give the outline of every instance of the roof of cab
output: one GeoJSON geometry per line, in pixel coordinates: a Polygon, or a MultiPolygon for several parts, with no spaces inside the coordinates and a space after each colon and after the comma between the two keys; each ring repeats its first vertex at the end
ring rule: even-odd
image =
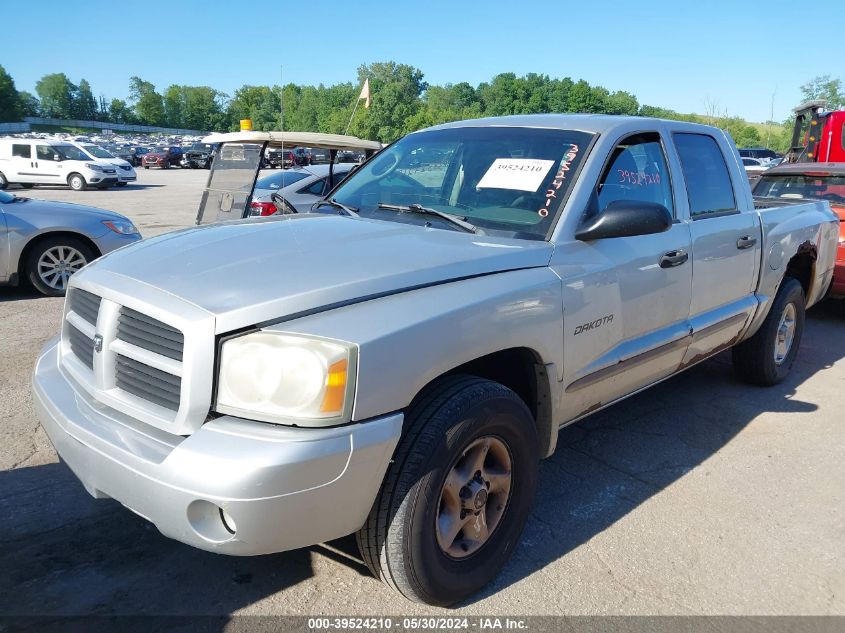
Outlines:
{"type": "Polygon", "coordinates": [[[576,130],[599,134],[623,127],[649,127],[647,122],[658,122],[662,125],[667,125],[675,129],[706,130],[713,130],[710,126],[690,122],[634,116],[594,114],[552,114],[541,114],[515,115],[464,120],[437,125],[426,129],[433,130],[466,127],[494,127],[498,126],[542,128],[551,129],[576,130]]]}
{"type": "Polygon", "coordinates": [[[808,162],[794,163],[782,164],[771,168],[766,172],[765,176],[806,175],[842,176],[845,175],[845,163],[841,162],[830,162],[826,163],[808,162]]]}
{"type": "Polygon", "coordinates": [[[352,136],[311,132],[279,131],[241,131],[228,133],[214,133],[204,138],[201,142],[208,143],[261,143],[268,142],[270,146],[305,147],[344,150],[379,150],[383,147],[380,142],[365,140],[352,136]]]}

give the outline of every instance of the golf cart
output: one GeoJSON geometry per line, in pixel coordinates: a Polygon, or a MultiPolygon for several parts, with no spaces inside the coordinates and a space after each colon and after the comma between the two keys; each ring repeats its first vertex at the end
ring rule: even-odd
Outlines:
{"type": "Polygon", "coordinates": [[[268,148],[281,148],[306,147],[326,149],[330,152],[329,177],[330,189],[335,184],[333,166],[336,162],[338,151],[364,152],[367,159],[382,148],[381,143],[350,136],[307,132],[242,131],[229,133],[215,133],[203,139],[203,143],[219,144],[218,152],[212,164],[211,171],[199,205],[196,224],[205,224],[247,217],[250,203],[261,166],[261,159],[268,148]]]}

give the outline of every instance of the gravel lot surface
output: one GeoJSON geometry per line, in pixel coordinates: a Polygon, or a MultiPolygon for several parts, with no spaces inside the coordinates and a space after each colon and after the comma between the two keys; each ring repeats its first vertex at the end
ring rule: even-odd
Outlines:
{"type": "MultiPolygon", "coordinates": [[[[59,331],[61,300],[43,298],[27,290],[0,288],[0,559],[0,614],[421,614],[845,614],[845,311],[831,304],[811,310],[799,358],[788,381],[771,389],[752,388],[733,380],[729,355],[720,355],[659,386],[562,431],[556,455],[542,464],[537,502],[519,548],[498,579],[473,600],[450,612],[407,602],[368,575],[350,538],[293,552],[254,558],[231,558],[203,552],[164,538],[154,527],[113,501],[94,501],[57,457],[36,418],[30,394],[30,373],[40,347],[59,331]]],[[[122,189],[80,192],[41,188],[18,195],[77,202],[119,211],[131,217],[147,237],[192,224],[207,171],[141,171],[138,184],[122,189]]]]}

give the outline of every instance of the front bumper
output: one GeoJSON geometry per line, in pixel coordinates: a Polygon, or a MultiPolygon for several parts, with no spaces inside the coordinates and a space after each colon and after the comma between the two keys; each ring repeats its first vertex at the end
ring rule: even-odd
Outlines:
{"type": "Polygon", "coordinates": [[[33,379],[34,400],[42,424],[56,450],[94,498],[113,498],[154,524],[164,535],[204,550],[234,555],[255,555],[295,549],[350,534],[362,526],[380,486],[401,431],[403,416],[399,413],[334,429],[301,429],[254,422],[226,416],[209,421],[188,438],[160,431],[93,400],[63,373],[58,364],[58,338],[48,343],[37,362],[33,379]]]}

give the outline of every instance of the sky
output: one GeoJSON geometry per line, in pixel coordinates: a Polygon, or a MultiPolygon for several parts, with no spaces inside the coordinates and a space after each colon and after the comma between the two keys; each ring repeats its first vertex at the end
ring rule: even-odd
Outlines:
{"type": "Polygon", "coordinates": [[[418,67],[431,85],[466,81],[475,86],[501,72],[534,73],[585,80],[591,84],[633,93],[642,104],[666,107],[681,112],[704,113],[712,109],[752,121],[785,120],[801,99],[800,86],[815,76],[828,74],[845,80],[845,68],[835,46],[827,52],[816,43],[835,41],[845,30],[845,9],[840,0],[816,5],[784,0],[629,1],[461,0],[389,1],[381,0],[259,0],[240,2],[182,0],[133,2],[86,0],[83,5],[55,0],[42,2],[3,0],[4,27],[0,40],[0,63],[12,76],[18,89],[35,93],[35,84],[44,73],[63,72],[75,83],[87,78],[96,96],[126,98],[130,75],[152,82],[161,93],[171,84],[208,85],[231,95],[240,85],[305,84],[356,82],[359,65],[392,60],[418,67]]]}

